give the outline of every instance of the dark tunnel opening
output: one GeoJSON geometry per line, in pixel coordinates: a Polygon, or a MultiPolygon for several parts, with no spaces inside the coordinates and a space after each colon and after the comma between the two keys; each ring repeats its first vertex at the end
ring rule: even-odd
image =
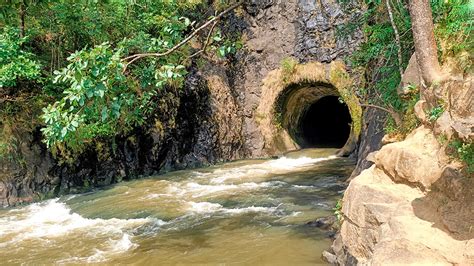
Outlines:
{"type": "Polygon", "coordinates": [[[351,128],[350,129],[351,117],[347,104],[340,102],[337,96],[325,96],[312,104],[307,110],[301,120],[299,126],[303,143],[299,143],[302,148],[340,148],[344,146],[349,137],[351,128]]]}

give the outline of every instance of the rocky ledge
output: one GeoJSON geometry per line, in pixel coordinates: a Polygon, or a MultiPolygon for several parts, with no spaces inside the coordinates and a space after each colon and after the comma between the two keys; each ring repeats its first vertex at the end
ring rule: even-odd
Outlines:
{"type": "MultiPolygon", "coordinates": [[[[474,265],[474,176],[466,170],[466,166],[449,155],[449,141],[454,138],[470,144],[474,139],[474,129],[473,80],[472,75],[456,75],[451,72],[449,79],[420,91],[421,98],[415,107],[416,116],[422,125],[409,134],[403,141],[387,144],[378,151],[370,154],[366,159],[374,163],[370,168],[363,171],[351,181],[343,197],[343,220],[340,232],[329,251],[322,255],[332,264],[349,265],[474,265]],[[445,109],[441,116],[434,121],[428,118],[431,110],[442,102],[445,109]]],[[[409,76],[409,66],[404,76],[409,76]]]]}
{"type": "Polygon", "coordinates": [[[453,166],[439,163],[444,159],[438,143],[431,130],[421,126],[402,142],[386,145],[372,157],[375,164],[352,180],[344,196],[343,205],[344,221],[339,235],[332,247],[337,259],[331,262],[339,264],[363,264],[380,265],[385,263],[406,264],[446,265],[451,264],[474,265],[474,232],[472,228],[474,213],[473,205],[474,179],[461,176],[453,166]],[[431,160],[438,157],[442,160],[431,160]]]}

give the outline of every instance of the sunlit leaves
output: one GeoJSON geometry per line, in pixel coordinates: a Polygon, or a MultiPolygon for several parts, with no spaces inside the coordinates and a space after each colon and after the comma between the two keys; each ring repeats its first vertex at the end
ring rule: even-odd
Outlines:
{"type": "Polygon", "coordinates": [[[79,138],[74,133],[78,128],[85,127],[98,122],[109,122],[108,119],[117,119],[120,115],[120,95],[128,90],[125,77],[122,72],[123,65],[121,61],[121,50],[119,49],[114,51],[109,44],[105,43],[90,49],[84,49],[73,54],[68,58],[69,64],[66,68],[56,72],[55,82],[65,84],[69,87],[64,90],[62,99],[43,109],[43,116],[46,126],[43,130],[48,147],[57,142],[67,141],[71,138],[79,138]]]}
{"type": "Polygon", "coordinates": [[[131,127],[141,125],[152,112],[154,104],[153,100],[157,90],[164,89],[166,85],[179,87],[183,83],[186,72],[184,65],[174,63],[176,58],[151,59],[142,64],[134,66],[128,76],[124,73],[123,50],[130,50],[123,45],[135,43],[131,41],[123,41],[118,48],[114,49],[107,43],[73,53],[68,58],[69,64],[60,71],[55,72],[56,76],[54,81],[67,86],[60,100],[43,109],[43,120],[47,126],[42,130],[48,147],[59,143],[81,143],[90,139],[117,134],[131,127]]]}
{"type": "Polygon", "coordinates": [[[213,41],[212,45],[216,47],[216,51],[218,56],[222,58],[224,58],[228,55],[235,54],[238,50],[242,48],[243,44],[239,41],[233,41],[230,39],[224,39],[221,32],[217,30],[217,33],[212,37],[212,41],[213,41]]]}

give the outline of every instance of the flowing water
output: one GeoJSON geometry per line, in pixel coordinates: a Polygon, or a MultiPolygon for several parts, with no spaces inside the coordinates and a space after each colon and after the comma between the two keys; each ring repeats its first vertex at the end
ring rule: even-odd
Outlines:
{"type": "Polygon", "coordinates": [[[62,197],[17,208],[0,210],[0,264],[81,264],[85,263],[108,264],[124,263],[139,264],[197,264],[300,265],[323,263],[320,253],[331,245],[327,233],[305,224],[320,217],[330,215],[337,199],[341,197],[345,180],[354,166],[352,160],[333,157],[334,149],[311,149],[291,153],[282,158],[270,160],[247,160],[228,163],[206,168],[178,171],[145,179],[121,183],[106,189],[89,193],[62,197]]]}

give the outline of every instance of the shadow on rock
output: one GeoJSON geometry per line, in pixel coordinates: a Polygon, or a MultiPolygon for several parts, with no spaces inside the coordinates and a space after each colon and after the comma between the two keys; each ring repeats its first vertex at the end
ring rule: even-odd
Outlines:
{"type": "Polygon", "coordinates": [[[416,216],[424,220],[432,222],[434,227],[444,231],[457,240],[468,240],[474,238],[474,179],[465,177],[458,171],[450,167],[446,167],[441,176],[436,182],[432,184],[431,189],[424,197],[415,199],[412,203],[413,209],[416,216]]]}

